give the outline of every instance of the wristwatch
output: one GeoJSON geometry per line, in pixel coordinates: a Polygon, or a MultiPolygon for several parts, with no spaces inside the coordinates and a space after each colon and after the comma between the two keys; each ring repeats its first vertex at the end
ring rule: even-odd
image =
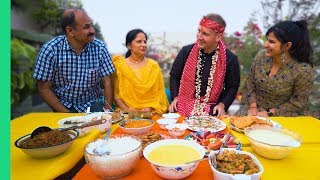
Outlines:
{"type": "Polygon", "coordinates": [[[271,109],[267,109],[267,115],[269,116],[273,116],[274,114],[269,110],[271,109]]]}

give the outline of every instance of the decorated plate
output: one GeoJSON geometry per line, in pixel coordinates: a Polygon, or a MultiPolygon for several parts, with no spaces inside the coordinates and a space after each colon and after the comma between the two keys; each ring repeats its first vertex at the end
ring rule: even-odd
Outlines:
{"type": "Polygon", "coordinates": [[[218,132],[223,130],[226,128],[226,124],[222,121],[214,117],[210,116],[191,116],[183,121],[183,123],[186,123],[189,127],[187,128],[193,131],[203,131],[218,132]]]}

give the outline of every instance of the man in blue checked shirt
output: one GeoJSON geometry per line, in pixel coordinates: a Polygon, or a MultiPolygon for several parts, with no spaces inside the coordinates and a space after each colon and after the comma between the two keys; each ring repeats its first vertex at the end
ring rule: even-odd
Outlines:
{"type": "Polygon", "coordinates": [[[68,9],[63,14],[61,23],[64,35],[59,36],[46,43],[41,49],[37,58],[33,77],[38,80],[38,90],[41,97],[54,111],[61,112],[85,112],[88,107],[95,107],[94,111],[100,111],[112,108],[108,105],[113,103],[113,90],[110,76],[115,70],[106,46],[102,41],[94,38],[95,32],[92,25],[92,21],[85,11],[80,9],[68,9]],[[101,101],[103,94],[106,103],[101,101]],[[100,81],[104,88],[101,90],[100,81]]]}

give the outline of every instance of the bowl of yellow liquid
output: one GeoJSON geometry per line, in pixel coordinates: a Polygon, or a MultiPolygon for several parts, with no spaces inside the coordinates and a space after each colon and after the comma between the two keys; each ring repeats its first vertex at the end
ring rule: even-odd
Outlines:
{"type": "Polygon", "coordinates": [[[198,162],[187,163],[189,162],[203,158],[205,154],[205,148],[193,141],[184,140],[180,139],[165,139],[153,143],[146,146],[143,152],[144,157],[148,160],[152,168],[156,174],[163,178],[168,179],[182,179],[187,177],[191,175],[197,167],[197,165],[200,163],[198,162]]]}

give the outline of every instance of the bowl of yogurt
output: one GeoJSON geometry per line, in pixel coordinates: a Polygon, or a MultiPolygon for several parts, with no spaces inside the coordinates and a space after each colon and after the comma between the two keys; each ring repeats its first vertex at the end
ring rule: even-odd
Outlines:
{"type": "Polygon", "coordinates": [[[252,149],[258,154],[263,157],[270,159],[282,159],[286,157],[290,154],[293,149],[300,147],[302,140],[301,136],[294,132],[287,129],[282,129],[263,126],[253,126],[244,129],[244,132],[249,139],[251,144],[252,149]]]}

